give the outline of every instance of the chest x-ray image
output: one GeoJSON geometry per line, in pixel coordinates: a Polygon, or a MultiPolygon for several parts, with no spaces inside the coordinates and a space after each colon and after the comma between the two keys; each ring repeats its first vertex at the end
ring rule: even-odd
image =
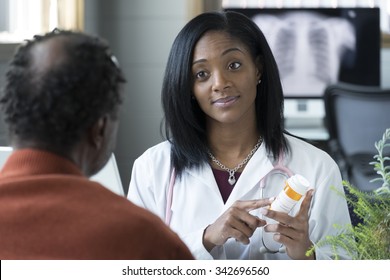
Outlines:
{"type": "Polygon", "coordinates": [[[303,96],[321,96],[324,90],[327,85],[338,81],[339,71],[341,62],[353,65],[356,57],[356,34],[354,26],[347,20],[343,18],[331,17],[308,11],[301,11],[299,12],[288,12],[277,15],[273,15],[261,14],[253,16],[253,20],[260,28],[263,32],[273,52],[278,65],[285,94],[292,96],[296,95],[303,96]]]}

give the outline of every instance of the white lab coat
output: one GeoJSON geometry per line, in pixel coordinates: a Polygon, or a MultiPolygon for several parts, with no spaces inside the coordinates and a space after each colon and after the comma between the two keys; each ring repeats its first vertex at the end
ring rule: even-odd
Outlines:
{"type": "MultiPolygon", "coordinates": [[[[273,254],[269,253],[262,254],[258,251],[262,243],[262,229],[258,228],[251,238],[249,245],[244,245],[231,238],[223,246],[217,246],[209,253],[202,244],[202,237],[205,228],[214,221],[237,200],[249,200],[275,196],[283,189],[283,177],[275,175],[269,179],[264,189],[260,189],[259,182],[273,167],[273,163],[267,156],[265,145],[262,144],[247,164],[236,184],[226,204],[224,204],[210,166],[206,164],[201,168],[197,169],[185,170],[180,178],[176,179],[173,191],[171,228],[179,235],[190,249],[196,259],[289,259],[286,253],[273,254]]],[[[309,233],[311,241],[315,243],[327,236],[338,233],[333,225],[343,225],[351,223],[346,202],[342,195],[331,189],[331,185],[343,192],[340,172],[335,162],[323,151],[305,142],[290,136],[286,136],[291,148],[291,156],[284,160],[286,166],[296,174],[300,174],[307,178],[315,190],[310,212],[309,225],[309,233]]],[[[140,206],[148,209],[164,220],[167,204],[167,196],[171,173],[170,158],[170,143],[166,141],[149,149],[134,162],[128,196],[129,200],[140,206]]],[[[333,255],[331,250],[327,246],[316,249],[316,259],[330,259],[333,255]]],[[[295,215],[299,209],[300,203],[293,208],[291,215],[295,215]]],[[[339,258],[349,258],[343,252],[339,252],[339,258]]],[[[262,217],[258,210],[253,210],[252,214],[262,217]]]]}

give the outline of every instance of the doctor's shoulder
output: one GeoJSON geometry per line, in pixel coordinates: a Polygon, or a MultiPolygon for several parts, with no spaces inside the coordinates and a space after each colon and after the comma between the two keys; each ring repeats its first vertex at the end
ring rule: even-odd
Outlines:
{"type": "Polygon", "coordinates": [[[163,141],[149,148],[142,153],[136,160],[136,162],[139,161],[149,161],[154,164],[164,163],[165,164],[170,162],[171,143],[168,141],[163,141]]]}
{"type": "Polygon", "coordinates": [[[299,157],[301,161],[307,160],[312,161],[312,165],[323,164],[327,166],[332,166],[336,167],[337,165],[333,158],[325,151],[315,146],[307,140],[291,135],[286,135],[287,140],[290,148],[290,152],[293,158],[295,157],[299,157]]]}
{"type": "Polygon", "coordinates": [[[133,173],[146,174],[151,177],[153,177],[159,174],[161,175],[170,172],[171,160],[171,145],[169,141],[165,141],[149,148],[134,161],[133,169],[133,173]]]}

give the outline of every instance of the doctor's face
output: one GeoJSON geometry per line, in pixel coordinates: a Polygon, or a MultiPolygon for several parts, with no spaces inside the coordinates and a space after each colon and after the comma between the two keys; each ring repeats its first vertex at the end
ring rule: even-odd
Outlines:
{"type": "Polygon", "coordinates": [[[248,49],[243,43],[224,32],[210,31],[205,34],[197,43],[194,50],[194,55],[192,65],[192,73],[194,81],[193,88],[193,93],[200,107],[205,114],[209,124],[215,123],[226,124],[238,124],[256,120],[256,115],[255,108],[256,90],[261,73],[248,49]]]}

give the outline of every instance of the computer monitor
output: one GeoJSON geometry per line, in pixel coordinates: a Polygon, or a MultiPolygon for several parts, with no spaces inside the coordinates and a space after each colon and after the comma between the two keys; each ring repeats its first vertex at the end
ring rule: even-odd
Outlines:
{"type": "MultiPolygon", "coordinates": [[[[116,162],[115,156],[113,153],[105,166],[96,174],[89,179],[95,181],[96,181],[113,192],[119,195],[124,196],[124,191],[121,180],[116,162]]],[[[12,148],[3,146],[0,149],[0,170],[4,164],[9,156],[12,152],[12,148]]]]}
{"type": "Polygon", "coordinates": [[[109,160],[103,168],[96,174],[89,179],[93,180],[98,182],[109,189],[115,193],[119,195],[124,196],[124,191],[121,180],[119,172],[116,161],[115,155],[113,154],[112,154],[109,160]]]}
{"type": "Polygon", "coordinates": [[[234,8],[224,9],[243,13],[252,19],[262,30],[272,50],[279,68],[285,98],[304,99],[322,98],[326,86],[333,83],[342,82],[359,85],[374,86],[380,86],[380,13],[379,8],[357,8],[234,8]]]}
{"type": "Polygon", "coordinates": [[[12,148],[7,146],[0,146],[0,169],[1,169],[11,153],[12,153],[12,148]]]}

